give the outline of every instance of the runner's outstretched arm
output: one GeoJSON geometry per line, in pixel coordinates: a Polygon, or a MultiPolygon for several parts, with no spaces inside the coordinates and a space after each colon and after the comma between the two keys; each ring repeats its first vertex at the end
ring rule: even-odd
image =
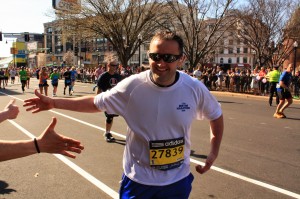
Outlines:
{"type": "Polygon", "coordinates": [[[99,112],[99,110],[94,104],[94,98],[93,96],[89,96],[76,98],[55,98],[55,99],[42,95],[36,90],[35,89],[35,94],[37,97],[25,100],[23,106],[26,107],[30,107],[25,110],[28,111],[32,111],[32,113],[37,113],[41,111],[49,110],[54,108],[61,109],[69,110],[79,112],[89,112],[87,113],[99,112]]]}

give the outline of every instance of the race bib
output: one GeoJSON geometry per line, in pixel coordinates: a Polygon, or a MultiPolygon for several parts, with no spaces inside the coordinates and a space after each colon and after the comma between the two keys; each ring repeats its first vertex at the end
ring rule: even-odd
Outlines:
{"type": "Polygon", "coordinates": [[[184,161],[184,147],[185,141],[183,137],[175,139],[161,140],[151,141],[149,142],[150,162],[150,166],[153,168],[161,170],[168,170],[176,168],[180,166],[184,161]]]}

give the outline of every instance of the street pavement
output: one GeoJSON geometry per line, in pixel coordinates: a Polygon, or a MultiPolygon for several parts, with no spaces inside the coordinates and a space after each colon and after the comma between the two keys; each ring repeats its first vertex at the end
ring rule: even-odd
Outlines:
{"type": "MultiPolygon", "coordinates": [[[[196,164],[203,164],[209,151],[209,121],[194,121],[192,128],[192,139],[191,170],[194,176],[193,188],[190,199],[209,198],[229,199],[234,198],[251,199],[262,198],[267,199],[300,198],[300,160],[299,156],[300,150],[299,146],[300,140],[299,132],[300,110],[300,104],[297,100],[286,112],[288,118],[284,119],[273,118],[275,106],[269,107],[267,97],[223,92],[212,92],[221,104],[224,113],[225,129],[219,156],[211,170],[202,176],[194,171],[196,164]]],[[[0,108],[5,106],[11,98],[16,98],[16,103],[20,108],[20,113],[17,119],[1,122],[1,130],[0,139],[5,140],[30,139],[34,136],[38,136],[50,122],[52,117],[56,117],[58,121],[56,127],[57,132],[81,141],[85,147],[84,151],[73,160],[59,155],[39,154],[0,163],[0,198],[15,199],[13,198],[36,199],[69,198],[76,199],[89,198],[94,199],[118,198],[119,183],[122,173],[122,160],[126,131],[126,124],[122,117],[115,118],[113,126],[113,134],[118,139],[116,143],[106,143],[102,136],[105,126],[105,118],[103,113],[90,114],[86,113],[80,113],[56,109],[35,114],[26,111],[22,106],[25,99],[33,97],[38,84],[37,79],[31,78],[30,88],[23,94],[21,90],[21,85],[17,81],[15,85],[8,85],[5,90],[0,89],[0,108]]],[[[58,97],[76,97],[95,94],[92,90],[93,84],[76,82],[74,96],[63,95],[63,81],[59,82],[58,97]]],[[[48,90],[51,97],[52,93],[51,85],[48,90]]]]}

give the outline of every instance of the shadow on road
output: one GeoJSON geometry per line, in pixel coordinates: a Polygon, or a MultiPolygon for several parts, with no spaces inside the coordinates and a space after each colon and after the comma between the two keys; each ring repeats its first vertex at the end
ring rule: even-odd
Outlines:
{"type": "Polygon", "coordinates": [[[300,109],[300,108],[291,106],[289,107],[287,108],[289,109],[300,109]]]}
{"type": "Polygon", "coordinates": [[[9,185],[4,181],[1,181],[0,179],[0,195],[9,194],[13,192],[16,192],[16,190],[8,188],[9,185]]]}
{"type": "Polygon", "coordinates": [[[115,139],[114,143],[115,143],[125,146],[126,144],[126,140],[116,139],[115,139]]]}
{"type": "Polygon", "coordinates": [[[238,104],[244,104],[242,103],[235,102],[227,101],[217,101],[220,103],[229,103],[227,104],[231,103],[238,104]]]}
{"type": "Polygon", "coordinates": [[[300,120],[300,118],[296,118],[288,117],[284,119],[295,120],[300,120]]]}
{"type": "Polygon", "coordinates": [[[207,155],[195,154],[195,151],[193,150],[191,150],[190,156],[203,159],[207,159],[207,155]]]}

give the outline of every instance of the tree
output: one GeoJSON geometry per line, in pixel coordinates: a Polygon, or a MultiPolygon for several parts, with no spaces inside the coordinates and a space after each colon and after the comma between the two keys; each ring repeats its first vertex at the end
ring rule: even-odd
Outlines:
{"type": "Polygon", "coordinates": [[[232,0],[183,0],[179,1],[171,0],[167,0],[170,11],[177,20],[174,20],[173,25],[173,29],[180,33],[185,41],[185,51],[189,64],[190,70],[196,67],[199,62],[203,62],[207,57],[211,56],[211,54],[215,49],[217,45],[219,40],[223,37],[223,33],[229,29],[234,23],[230,18],[229,10],[233,9],[234,1],[232,0]]]}
{"type": "Polygon", "coordinates": [[[285,28],[286,33],[286,37],[297,39],[299,40],[300,38],[300,6],[299,4],[293,13],[287,24],[285,28]]]}
{"type": "Polygon", "coordinates": [[[63,60],[64,60],[67,66],[72,66],[74,62],[74,52],[68,51],[63,55],[63,60]]]}
{"type": "MultiPolygon", "coordinates": [[[[246,6],[241,7],[240,11],[236,12],[237,26],[238,34],[236,34],[240,40],[247,44],[254,50],[256,57],[259,66],[264,66],[268,65],[271,66],[275,64],[282,64],[283,58],[287,56],[290,52],[289,47],[282,47],[287,35],[287,29],[285,29],[287,22],[290,17],[292,12],[293,6],[292,0],[248,0],[246,6]]],[[[293,44],[290,42],[285,42],[285,45],[290,46],[293,44]]]]}
{"type": "Polygon", "coordinates": [[[61,15],[61,19],[64,19],[64,23],[72,29],[78,32],[77,35],[86,38],[104,37],[112,45],[117,54],[122,65],[126,66],[129,60],[135,53],[140,45],[145,41],[149,40],[158,29],[162,27],[159,24],[168,19],[165,15],[161,15],[163,3],[158,0],[132,0],[128,1],[124,0],[84,0],[82,4],[82,10],[80,14],[75,14],[69,13],[61,15]],[[140,33],[142,39],[138,39],[140,33]],[[156,22],[160,20],[160,23],[156,22]]]}

